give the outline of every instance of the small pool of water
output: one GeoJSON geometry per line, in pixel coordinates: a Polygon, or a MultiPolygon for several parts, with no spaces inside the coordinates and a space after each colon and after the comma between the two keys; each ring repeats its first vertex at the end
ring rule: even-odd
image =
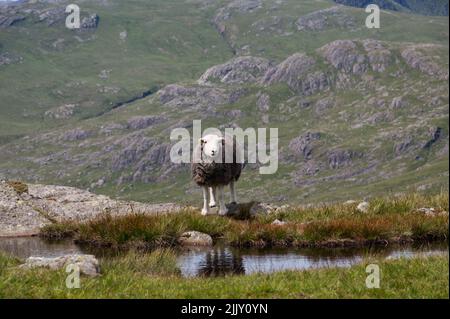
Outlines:
{"type": "MultiPolygon", "coordinates": [[[[221,245],[210,248],[188,248],[179,250],[178,265],[183,275],[187,277],[198,276],[222,276],[228,274],[249,274],[259,272],[267,273],[284,270],[301,270],[328,267],[347,267],[361,262],[366,258],[372,256],[383,259],[393,259],[403,257],[409,258],[420,255],[448,254],[448,243],[436,243],[418,246],[413,245],[364,248],[288,248],[242,249],[221,245]]],[[[36,237],[24,237],[22,238],[0,238],[0,250],[23,259],[32,256],[55,257],[67,254],[82,253],[90,253],[99,257],[108,258],[108,250],[94,250],[76,245],[72,240],[54,241],[49,241],[36,237]]]]}

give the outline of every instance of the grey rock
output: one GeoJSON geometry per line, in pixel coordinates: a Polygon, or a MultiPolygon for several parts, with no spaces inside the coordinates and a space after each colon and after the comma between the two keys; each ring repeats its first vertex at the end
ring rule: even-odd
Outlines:
{"type": "Polygon", "coordinates": [[[314,59],[304,54],[296,53],[285,60],[275,67],[270,68],[266,73],[262,81],[263,84],[268,85],[279,83],[286,83],[291,89],[304,95],[310,95],[325,89],[329,86],[329,81],[326,75],[321,71],[316,71],[313,69],[316,63],[314,59]]]}
{"type": "Polygon", "coordinates": [[[343,71],[347,73],[356,74],[361,74],[367,71],[368,66],[368,62],[366,56],[360,53],[357,47],[356,43],[350,40],[336,40],[318,49],[319,54],[320,54],[332,65],[337,69],[343,71]]]}
{"type": "Polygon", "coordinates": [[[41,257],[30,257],[26,259],[25,264],[20,265],[20,268],[30,269],[39,268],[48,268],[54,270],[65,269],[69,265],[74,265],[79,267],[80,273],[85,275],[94,277],[100,275],[99,263],[94,255],[75,254],[73,255],[67,255],[53,258],[41,257]]]}
{"type": "Polygon", "coordinates": [[[320,99],[315,103],[314,108],[314,110],[317,115],[321,115],[325,114],[327,110],[332,108],[335,106],[335,102],[333,98],[331,97],[328,97],[320,99]]]}
{"type": "Polygon", "coordinates": [[[127,128],[135,130],[142,129],[149,127],[156,124],[161,123],[164,119],[163,117],[150,115],[151,116],[137,116],[130,118],[127,122],[127,128]]]}
{"type": "Polygon", "coordinates": [[[291,140],[289,144],[289,148],[293,153],[297,155],[301,155],[304,159],[308,159],[311,158],[313,149],[315,145],[315,141],[318,141],[322,135],[318,132],[308,132],[291,140]]]}
{"type": "Polygon", "coordinates": [[[335,169],[350,165],[352,163],[353,159],[362,157],[362,154],[351,150],[347,150],[337,149],[338,150],[333,150],[328,152],[328,163],[330,168],[335,169]]]}
{"type": "Polygon", "coordinates": [[[395,143],[394,148],[394,153],[397,155],[401,155],[407,152],[413,145],[414,140],[410,137],[406,137],[405,139],[399,142],[395,143]]]}
{"type": "Polygon", "coordinates": [[[356,208],[358,212],[365,213],[367,213],[368,212],[370,208],[370,204],[368,202],[364,201],[358,204],[356,208]]]}
{"type": "Polygon", "coordinates": [[[8,65],[13,64],[20,63],[24,60],[23,59],[22,57],[8,52],[3,52],[5,53],[0,53],[0,66],[4,65],[8,65]]]}
{"type": "Polygon", "coordinates": [[[332,28],[338,28],[351,29],[355,27],[355,22],[353,18],[345,13],[340,6],[334,6],[329,8],[315,11],[299,18],[296,22],[297,29],[301,31],[321,31],[332,28]]]}
{"type": "Polygon", "coordinates": [[[257,107],[260,112],[268,112],[270,109],[270,97],[268,94],[264,93],[261,94],[260,93],[257,102],[257,107]]]}
{"type": "Polygon", "coordinates": [[[171,84],[158,91],[157,95],[162,104],[169,107],[186,108],[197,108],[212,107],[218,105],[224,104],[229,102],[230,96],[226,90],[213,87],[187,87],[175,84],[171,84]]]}
{"type": "Polygon", "coordinates": [[[78,105],[74,104],[64,104],[64,105],[54,108],[53,108],[49,110],[44,113],[45,117],[52,119],[68,119],[72,117],[78,105]]]}
{"type": "Polygon", "coordinates": [[[404,101],[403,97],[399,96],[394,98],[391,103],[391,108],[396,109],[402,108],[403,107],[407,105],[406,101],[404,101]]]}
{"type": "Polygon", "coordinates": [[[415,45],[412,45],[402,50],[401,55],[407,64],[413,68],[417,69],[424,73],[442,80],[449,80],[449,75],[448,69],[444,68],[437,63],[433,58],[433,53],[426,54],[427,51],[430,51],[438,47],[438,46],[431,44],[419,44],[415,45]]]}
{"type": "Polygon", "coordinates": [[[213,242],[213,240],[211,236],[207,234],[196,231],[190,231],[183,233],[178,239],[178,241],[181,245],[186,246],[212,246],[213,242]]]}
{"type": "Polygon", "coordinates": [[[249,56],[242,56],[233,59],[223,64],[214,66],[208,69],[200,78],[197,82],[201,85],[209,84],[217,82],[231,84],[253,83],[258,81],[263,76],[270,66],[268,59],[249,56]]]}
{"type": "Polygon", "coordinates": [[[78,128],[64,132],[61,138],[65,141],[78,141],[83,140],[91,136],[92,134],[92,132],[78,128]]]}
{"type": "Polygon", "coordinates": [[[393,62],[393,56],[391,52],[387,49],[381,41],[374,40],[370,39],[367,39],[362,42],[367,54],[369,62],[371,66],[373,71],[378,72],[384,72],[393,62]]]}
{"type": "Polygon", "coordinates": [[[28,193],[20,195],[15,192],[6,182],[0,182],[0,237],[5,236],[33,235],[39,233],[40,228],[54,221],[65,221],[70,220],[83,222],[93,219],[106,212],[110,213],[112,216],[121,215],[132,213],[153,214],[158,213],[170,213],[179,211],[182,207],[171,203],[153,204],[149,204],[130,201],[125,201],[115,200],[103,195],[97,195],[84,190],[71,187],[33,184],[28,184],[28,193]]]}

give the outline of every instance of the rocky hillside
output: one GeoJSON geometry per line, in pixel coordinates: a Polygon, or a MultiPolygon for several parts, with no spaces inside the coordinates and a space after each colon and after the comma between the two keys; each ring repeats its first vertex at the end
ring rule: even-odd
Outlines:
{"type": "MultiPolygon", "coordinates": [[[[86,188],[97,193],[143,201],[192,203],[200,200],[200,192],[191,184],[188,166],[172,164],[169,159],[171,129],[178,127],[191,128],[193,119],[203,119],[203,127],[279,127],[280,161],[277,174],[263,176],[258,174],[258,165],[247,165],[238,186],[241,199],[277,202],[307,202],[365,197],[386,192],[417,191],[435,192],[448,186],[448,17],[429,17],[399,13],[385,15],[382,30],[369,30],[364,27],[365,10],[338,5],[330,1],[264,1],[260,0],[224,1],[177,1],[190,10],[181,12],[166,4],[159,7],[166,14],[167,24],[159,25],[158,44],[158,53],[152,57],[134,47],[138,38],[145,42],[136,25],[124,34],[122,27],[101,29],[103,24],[112,24],[109,14],[118,4],[111,0],[88,11],[88,18],[95,13],[99,18],[97,27],[74,34],[46,34],[52,40],[61,37],[68,46],[62,46],[59,51],[51,49],[44,59],[49,62],[69,51],[75,36],[91,37],[89,41],[77,43],[77,55],[71,65],[89,60],[89,70],[82,69],[71,79],[52,85],[61,95],[50,93],[54,101],[32,109],[33,121],[2,105],[2,110],[11,123],[0,148],[0,177],[38,183],[62,184],[86,188]],[[116,61],[112,57],[94,54],[91,62],[85,55],[111,37],[121,42],[126,56],[116,61]],[[102,95],[119,96],[109,90],[114,85],[120,88],[118,92],[130,92],[126,87],[142,89],[105,104],[96,101],[102,95]],[[191,26],[190,35],[182,43],[178,34],[181,22],[191,26]],[[135,72],[138,64],[144,68],[160,63],[160,72],[135,72]],[[84,82],[85,75],[91,78],[74,91],[71,84],[84,82]],[[23,133],[16,133],[12,126],[27,128],[23,133]],[[136,85],[136,81],[143,83],[147,76],[147,87],[136,85]],[[200,12],[200,17],[193,18],[194,7],[200,12]],[[93,88],[102,93],[85,93],[93,88]],[[101,67],[94,62],[102,60],[101,67]]],[[[6,26],[8,36],[0,38],[6,49],[18,44],[9,37],[25,34],[29,27],[26,19],[6,26]]],[[[20,62],[0,66],[10,76],[35,60],[42,53],[32,53],[20,62]]],[[[153,12],[151,8],[138,1],[132,5],[153,12]]],[[[36,92],[48,92],[44,86],[34,83],[36,92]]],[[[9,57],[18,56],[20,51],[8,50],[9,57]]],[[[0,91],[7,100],[12,94],[0,91]]]]}
{"type": "Polygon", "coordinates": [[[333,0],[337,3],[351,6],[360,7],[365,7],[370,4],[376,4],[382,9],[400,11],[410,12],[419,14],[430,15],[437,15],[448,16],[449,12],[449,0],[431,0],[433,1],[425,0],[333,0]]]}

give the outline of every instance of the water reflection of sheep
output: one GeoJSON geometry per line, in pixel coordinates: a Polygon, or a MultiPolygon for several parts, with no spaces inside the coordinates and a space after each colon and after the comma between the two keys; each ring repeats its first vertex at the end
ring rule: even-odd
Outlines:
{"type": "Polygon", "coordinates": [[[207,252],[205,256],[205,260],[199,269],[198,274],[201,276],[222,276],[226,274],[245,274],[245,269],[243,265],[243,259],[240,254],[225,247],[215,247],[207,252]]]}

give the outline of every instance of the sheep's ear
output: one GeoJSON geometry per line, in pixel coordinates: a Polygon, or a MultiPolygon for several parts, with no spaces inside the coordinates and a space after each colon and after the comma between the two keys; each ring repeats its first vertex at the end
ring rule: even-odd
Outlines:
{"type": "Polygon", "coordinates": [[[202,146],[203,145],[205,141],[201,138],[200,137],[199,142],[202,146]]]}

